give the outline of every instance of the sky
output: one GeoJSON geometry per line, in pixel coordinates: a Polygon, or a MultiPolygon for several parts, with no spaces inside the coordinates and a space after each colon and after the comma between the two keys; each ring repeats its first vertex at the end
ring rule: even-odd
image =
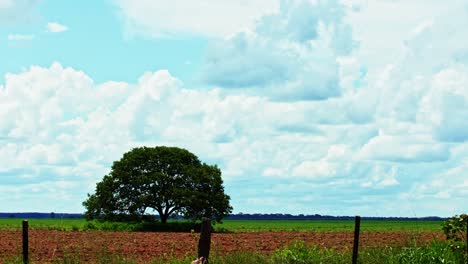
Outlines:
{"type": "Polygon", "coordinates": [[[430,216],[450,216],[468,211],[468,2],[464,0],[217,0],[94,0],[72,1],[48,0],[0,0],[0,212],[83,212],[82,203],[110,168],[112,163],[134,147],[167,145],[186,148],[208,164],[217,164],[222,170],[226,194],[230,195],[234,213],[274,213],[417,217],[430,216]]]}

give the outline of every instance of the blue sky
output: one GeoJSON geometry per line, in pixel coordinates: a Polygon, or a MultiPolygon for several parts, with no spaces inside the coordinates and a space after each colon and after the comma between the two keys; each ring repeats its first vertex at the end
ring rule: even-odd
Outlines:
{"type": "Polygon", "coordinates": [[[314,0],[205,0],[201,1],[125,0],[83,1],[31,0],[0,0],[0,162],[0,211],[83,212],[81,203],[110,168],[112,163],[133,147],[167,145],[185,147],[206,162],[219,165],[235,212],[388,216],[448,216],[467,211],[468,185],[468,18],[468,4],[463,0],[438,1],[434,0],[314,0]]]}

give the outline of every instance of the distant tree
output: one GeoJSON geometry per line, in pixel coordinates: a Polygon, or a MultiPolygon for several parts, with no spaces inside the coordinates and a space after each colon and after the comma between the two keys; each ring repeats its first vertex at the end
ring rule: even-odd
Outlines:
{"type": "Polygon", "coordinates": [[[55,213],[53,212],[50,213],[50,218],[53,219],[55,218],[55,213]]]}
{"type": "Polygon", "coordinates": [[[158,147],[145,147],[135,148],[124,154],[120,160],[114,162],[110,173],[104,176],[103,180],[97,183],[95,193],[91,195],[83,202],[86,211],[84,215],[86,219],[125,220],[135,220],[140,221],[147,218],[146,212],[152,209],[158,212],[162,223],[166,223],[170,215],[181,213],[187,218],[196,220],[206,216],[216,221],[220,221],[232,211],[229,201],[230,197],[224,193],[224,189],[220,171],[218,167],[201,163],[195,155],[184,149],[173,147],[158,146],[158,147]]]}

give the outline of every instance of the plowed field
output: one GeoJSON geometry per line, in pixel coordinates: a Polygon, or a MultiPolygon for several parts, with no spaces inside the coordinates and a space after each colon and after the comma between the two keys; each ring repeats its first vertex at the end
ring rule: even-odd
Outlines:
{"type": "MultiPolygon", "coordinates": [[[[149,233],[127,232],[68,232],[37,230],[31,230],[29,234],[30,246],[30,259],[36,263],[45,263],[62,258],[64,254],[78,256],[82,261],[91,262],[101,254],[114,254],[142,261],[159,258],[179,257],[196,255],[196,247],[198,239],[198,234],[182,233],[149,233]]],[[[296,240],[301,240],[307,244],[340,250],[348,250],[352,249],[353,234],[349,232],[323,232],[319,233],[309,232],[256,232],[252,233],[212,234],[212,252],[216,254],[225,254],[236,251],[256,251],[267,253],[280,248],[296,240]]],[[[405,232],[361,233],[361,247],[377,247],[406,245],[415,239],[421,243],[444,238],[442,234],[437,232],[423,232],[415,234],[405,232]]],[[[0,231],[0,259],[21,255],[21,231],[0,231]]]]}

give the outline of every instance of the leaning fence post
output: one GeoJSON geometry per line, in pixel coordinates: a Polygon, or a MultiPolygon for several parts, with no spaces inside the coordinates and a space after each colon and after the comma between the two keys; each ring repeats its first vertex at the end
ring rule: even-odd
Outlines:
{"type": "Polygon", "coordinates": [[[203,257],[203,263],[208,263],[209,254],[210,250],[211,236],[211,220],[207,218],[203,218],[201,226],[201,230],[200,235],[198,246],[198,258],[203,257]]]}
{"type": "Polygon", "coordinates": [[[357,264],[358,254],[359,241],[360,223],[361,218],[360,216],[356,216],[355,219],[355,225],[354,236],[353,253],[352,260],[352,264],[357,264]]]}
{"type": "Polygon", "coordinates": [[[28,264],[29,263],[28,248],[28,220],[23,220],[22,225],[22,229],[23,255],[23,262],[24,264],[28,264]]]}

